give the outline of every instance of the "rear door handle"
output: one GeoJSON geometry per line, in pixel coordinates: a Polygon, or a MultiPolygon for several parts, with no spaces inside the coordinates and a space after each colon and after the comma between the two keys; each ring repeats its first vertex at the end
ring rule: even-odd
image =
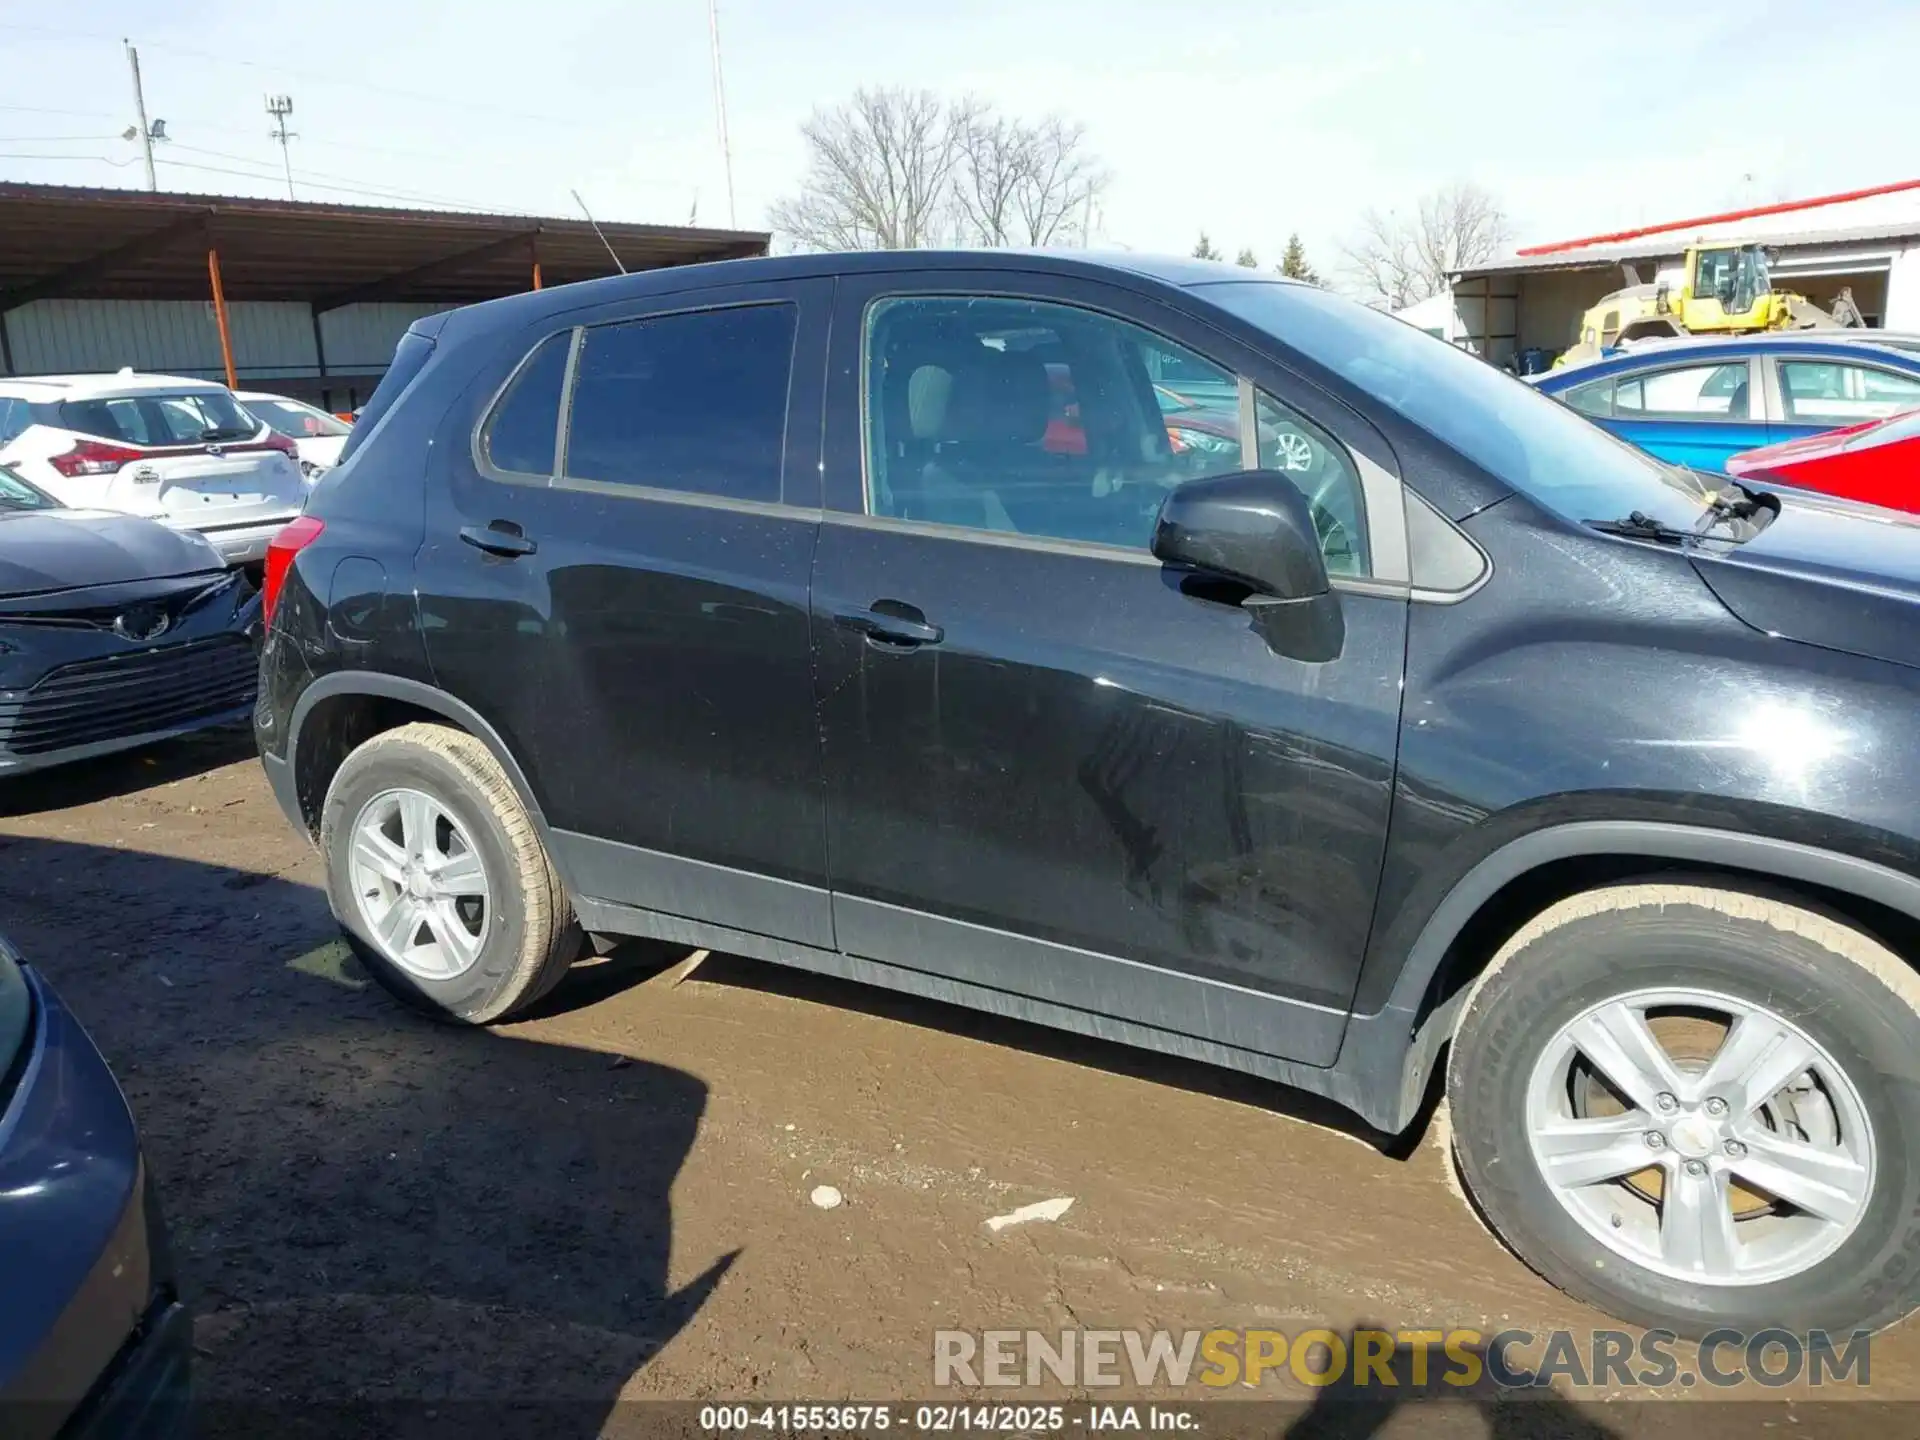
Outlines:
{"type": "Polygon", "coordinates": [[[836,613],[834,619],[838,625],[863,634],[870,643],[887,648],[939,644],[944,638],[943,628],[926,620],[921,612],[900,602],[879,601],[874,608],[836,613]]]}
{"type": "Polygon", "coordinates": [[[526,536],[517,524],[511,521],[497,520],[484,527],[471,525],[460,528],[459,534],[462,541],[487,553],[505,557],[517,557],[532,554],[537,550],[537,543],[526,536]]]}

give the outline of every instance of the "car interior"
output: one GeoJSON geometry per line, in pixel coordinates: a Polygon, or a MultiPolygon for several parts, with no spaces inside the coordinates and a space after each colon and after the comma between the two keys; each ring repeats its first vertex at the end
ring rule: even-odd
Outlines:
{"type": "MultiPolygon", "coordinates": [[[[1090,312],[1015,300],[914,299],[886,302],[872,316],[869,347],[870,505],[874,514],[975,529],[1139,548],[1149,545],[1160,504],[1168,492],[1186,480],[1242,469],[1235,378],[1147,332],[1090,312]],[[1161,372],[1175,373],[1186,383],[1170,415],[1161,372]],[[1179,445],[1174,433],[1205,435],[1207,448],[1179,445]]],[[[1337,446],[1262,395],[1259,426],[1262,461],[1285,469],[1313,503],[1331,572],[1364,573],[1365,536],[1356,473],[1337,446]]]]}

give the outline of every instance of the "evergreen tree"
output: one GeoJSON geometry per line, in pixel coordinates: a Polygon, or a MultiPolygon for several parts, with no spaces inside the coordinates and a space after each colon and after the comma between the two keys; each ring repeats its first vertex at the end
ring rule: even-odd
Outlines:
{"type": "Polygon", "coordinates": [[[1308,261],[1299,235],[1296,231],[1288,237],[1279,271],[1282,275],[1318,286],[1324,282],[1308,261]]]}

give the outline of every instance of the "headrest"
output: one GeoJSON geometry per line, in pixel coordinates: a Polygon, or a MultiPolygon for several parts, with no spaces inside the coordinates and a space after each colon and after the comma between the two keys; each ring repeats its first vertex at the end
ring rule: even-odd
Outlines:
{"type": "Polygon", "coordinates": [[[909,374],[907,389],[907,418],[911,434],[915,440],[934,440],[942,437],[953,388],[953,375],[938,364],[927,363],[915,367],[909,374]]]}
{"type": "Polygon", "coordinates": [[[973,443],[1028,444],[1039,440],[1045,432],[1051,410],[1051,389],[1044,363],[1031,353],[999,351],[983,347],[955,369],[939,437],[944,440],[973,443]]]}

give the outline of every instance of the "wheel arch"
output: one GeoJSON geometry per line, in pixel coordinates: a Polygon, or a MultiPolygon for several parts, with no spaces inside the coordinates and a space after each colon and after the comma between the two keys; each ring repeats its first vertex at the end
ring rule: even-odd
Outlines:
{"type": "Polygon", "coordinates": [[[288,726],[287,762],[301,814],[310,832],[318,833],[319,815],[332,776],[347,753],[373,735],[416,720],[438,721],[467,732],[486,746],[501,767],[544,844],[550,829],[534,791],[511,751],[494,727],[465,702],[423,681],[375,672],[341,671],[320,678],[306,688],[295,705],[288,726]]]}
{"type": "Polygon", "coordinates": [[[1341,1066],[1352,1065],[1363,1090],[1376,1090],[1369,1118],[1393,1134],[1406,1130],[1418,1117],[1473,981],[1509,936],[1536,913],[1570,894],[1653,872],[1679,870],[1787,890],[1832,910],[1883,940],[1911,966],[1920,952],[1920,878],[1860,857],[1757,834],[1666,822],[1608,820],[1565,823],[1521,835],[1484,857],[1456,882],[1427,919],[1410,948],[1383,1009],[1353,1018],[1341,1066]]]}

